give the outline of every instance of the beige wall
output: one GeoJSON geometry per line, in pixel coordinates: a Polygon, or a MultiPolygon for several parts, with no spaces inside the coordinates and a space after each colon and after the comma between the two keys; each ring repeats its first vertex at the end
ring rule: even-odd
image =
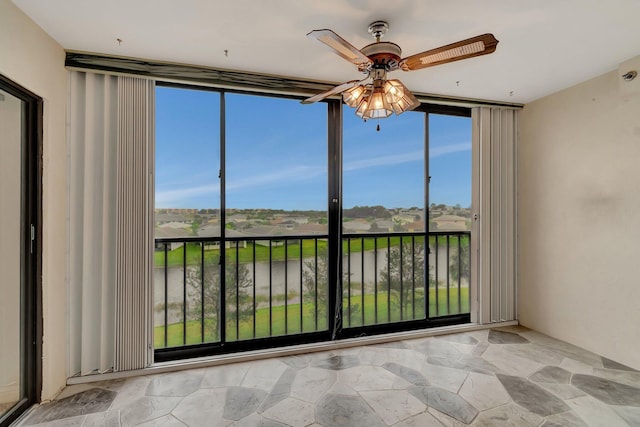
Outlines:
{"type": "Polygon", "coordinates": [[[604,75],[526,105],[520,117],[520,127],[518,160],[519,318],[521,324],[590,350],[640,370],[640,94],[621,96],[619,89],[619,71],[613,71],[604,75]]]}
{"type": "Polygon", "coordinates": [[[43,349],[43,399],[51,398],[66,382],[67,333],[66,328],[66,258],[65,254],[67,233],[66,216],[67,197],[66,192],[66,137],[65,128],[67,83],[63,49],[8,0],[0,0],[0,73],[44,98],[43,185],[43,306],[44,326],[43,349]]]}

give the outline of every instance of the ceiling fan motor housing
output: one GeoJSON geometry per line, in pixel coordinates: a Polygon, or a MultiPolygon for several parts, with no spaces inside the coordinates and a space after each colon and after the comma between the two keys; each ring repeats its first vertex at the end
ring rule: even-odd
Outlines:
{"type": "Polygon", "coordinates": [[[390,42],[377,42],[366,46],[361,49],[361,52],[372,60],[374,64],[370,64],[366,69],[361,71],[367,72],[373,69],[383,68],[387,71],[391,71],[395,70],[399,67],[399,63],[401,59],[402,50],[397,44],[390,42]]]}

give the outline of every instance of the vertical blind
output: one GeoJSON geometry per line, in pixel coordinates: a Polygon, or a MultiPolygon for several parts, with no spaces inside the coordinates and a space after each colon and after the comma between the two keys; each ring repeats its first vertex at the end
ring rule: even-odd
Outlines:
{"type": "Polygon", "coordinates": [[[117,118],[117,77],[88,73],[70,72],[70,98],[68,103],[69,173],[69,288],[68,300],[69,314],[69,375],[99,373],[111,370],[113,366],[114,354],[115,265],[116,152],[117,118]]]}
{"type": "Polygon", "coordinates": [[[497,108],[479,107],[472,110],[474,148],[478,151],[474,161],[478,179],[476,184],[478,212],[477,233],[479,245],[477,254],[478,302],[478,323],[487,323],[513,320],[517,319],[516,246],[516,166],[517,110],[497,108]]]}
{"type": "Polygon", "coordinates": [[[150,313],[150,283],[149,269],[152,246],[148,228],[154,223],[148,219],[152,212],[148,200],[152,195],[148,186],[153,163],[148,161],[152,157],[153,123],[153,83],[145,80],[71,71],[69,77],[68,128],[69,236],[68,244],[69,258],[68,316],[69,346],[68,376],[83,375],[144,367],[151,362],[149,317],[150,313]],[[143,328],[136,336],[129,336],[139,328],[143,328]]]}
{"type": "Polygon", "coordinates": [[[152,169],[153,161],[154,85],[152,81],[129,77],[118,77],[118,134],[117,179],[116,264],[116,326],[115,371],[145,368],[152,359],[153,344],[151,315],[152,299],[152,265],[151,261],[153,234],[153,182],[152,169]]]}

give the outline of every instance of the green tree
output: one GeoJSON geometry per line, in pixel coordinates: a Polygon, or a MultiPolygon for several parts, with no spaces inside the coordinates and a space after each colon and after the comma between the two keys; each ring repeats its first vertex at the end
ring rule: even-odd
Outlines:
{"type": "MultiPolygon", "coordinates": [[[[204,272],[199,268],[188,268],[186,276],[188,304],[189,308],[188,319],[193,320],[200,319],[204,309],[204,317],[208,319],[216,319],[216,331],[218,328],[217,321],[221,307],[221,299],[219,259],[215,257],[205,259],[204,272]]],[[[227,321],[235,320],[236,315],[240,321],[250,318],[253,314],[253,304],[251,296],[252,280],[247,266],[243,264],[236,265],[234,259],[227,259],[225,270],[225,289],[227,321]],[[238,307],[238,312],[236,313],[236,302],[238,307]]]]}
{"type": "Polygon", "coordinates": [[[198,235],[198,230],[202,223],[202,217],[199,215],[195,215],[192,221],[191,228],[193,237],[198,235]]]}
{"type": "MultiPolygon", "coordinates": [[[[460,253],[457,248],[453,251],[450,257],[450,262],[449,266],[451,277],[454,281],[467,279],[467,282],[470,278],[470,262],[469,239],[460,237],[460,253]]],[[[451,244],[455,244],[454,240],[451,244]]]]}
{"type": "MultiPolygon", "coordinates": [[[[328,302],[328,285],[329,281],[328,268],[328,250],[327,246],[318,247],[317,265],[314,257],[304,261],[303,278],[303,283],[304,291],[303,302],[311,304],[315,304],[317,297],[317,305],[315,308],[318,312],[318,319],[325,319],[327,314],[328,302]]],[[[355,316],[360,310],[360,305],[352,300],[352,305],[348,308],[351,312],[351,316],[355,316]]],[[[343,287],[347,286],[346,273],[343,274],[343,287]]],[[[352,288],[356,289],[356,284],[352,283],[352,288]]]]}
{"type": "Polygon", "coordinates": [[[315,308],[318,312],[318,319],[326,318],[328,299],[328,250],[327,246],[322,246],[318,248],[317,257],[311,258],[304,261],[303,278],[304,295],[302,300],[306,303],[315,304],[317,300],[317,305],[315,308]]]}
{"type": "Polygon", "coordinates": [[[403,224],[400,220],[394,219],[393,222],[394,223],[393,230],[394,231],[398,232],[405,231],[403,225],[403,224]]]}
{"type": "Polygon", "coordinates": [[[401,304],[405,313],[409,312],[409,305],[412,301],[413,294],[410,287],[415,283],[417,287],[423,287],[425,282],[424,265],[424,244],[412,243],[410,239],[402,239],[401,245],[390,249],[387,253],[387,258],[381,276],[380,286],[382,290],[390,291],[391,297],[396,304],[401,304]]]}

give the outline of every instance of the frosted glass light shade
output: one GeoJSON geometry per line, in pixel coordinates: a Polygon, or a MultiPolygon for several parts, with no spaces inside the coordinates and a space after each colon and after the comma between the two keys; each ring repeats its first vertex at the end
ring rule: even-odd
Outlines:
{"type": "Polygon", "coordinates": [[[343,94],[343,100],[349,107],[356,108],[366,93],[366,89],[365,86],[359,85],[347,90],[343,94]]]}
{"type": "Polygon", "coordinates": [[[383,87],[379,86],[380,87],[374,87],[373,91],[369,98],[368,103],[367,109],[364,113],[364,118],[385,118],[393,114],[393,110],[391,106],[387,100],[383,87]]]}
{"type": "Polygon", "coordinates": [[[398,115],[406,111],[412,110],[420,105],[420,101],[398,80],[389,80],[385,82],[384,87],[386,98],[396,115],[398,115]]]}
{"type": "Polygon", "coordinates": [[[369,97],[367,96],[363,96],[360,101],[355,112],[357,116],[364,119],[369,118],[364,116],[364,115],[367,110],[369,101],[369,97]]]}

